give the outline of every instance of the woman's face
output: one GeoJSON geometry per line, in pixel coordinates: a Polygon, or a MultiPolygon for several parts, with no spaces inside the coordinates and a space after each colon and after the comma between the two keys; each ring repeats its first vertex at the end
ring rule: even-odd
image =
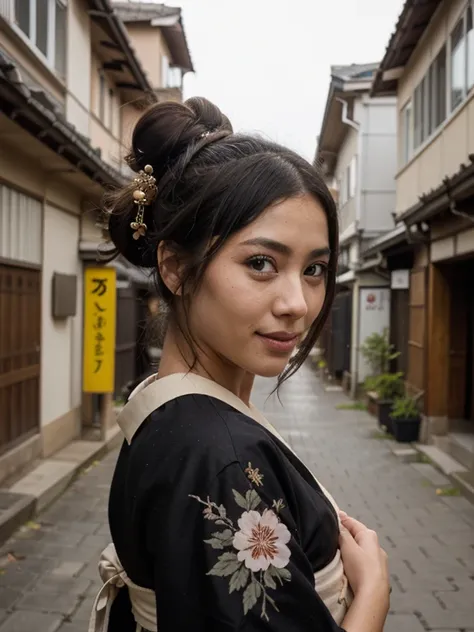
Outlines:
{"type": "Polygon", "coordinates": [[[285,367],[292,353],[321,311],[326,291],[325,277],[329,258],[328,228],[325,213],[320,203],[308,195],[289,199],[270,207],[251,224],[229,238],[208,266],[201,284],[191,303],[189,314],[189,326],[194,338],[211,362],[220,361],[253,374],[268,377],[278,376],[285,367]]]}

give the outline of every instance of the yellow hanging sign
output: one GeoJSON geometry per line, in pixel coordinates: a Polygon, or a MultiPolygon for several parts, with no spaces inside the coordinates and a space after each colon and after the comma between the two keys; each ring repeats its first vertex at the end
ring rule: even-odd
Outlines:
{"type": "Polygon", "coordinates": [[[86,268],[85,272],[84,319],[83,378],[83,391],[90,393],[106,393],[114,391],[115,371],[116,315],[116,269],[106,267],[86,268]]]}

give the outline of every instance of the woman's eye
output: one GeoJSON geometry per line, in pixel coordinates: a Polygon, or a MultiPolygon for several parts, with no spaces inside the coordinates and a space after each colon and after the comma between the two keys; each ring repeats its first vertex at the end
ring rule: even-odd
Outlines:
{"type": "Polygon", "coordinates": [[[315,263],[308,267],[305,272],[306,275],[314,277],[320,277],[324,275],[326,271],[326,266],[322,264],[318,263],[315,263]]]}
{"type": "Polygon", "coordinates": [[[265,257],[254,257],[249,261],[249,265],[254,271],[263,273],[270,272],[275,272],[275,267],[271,260],[265,257]]]}

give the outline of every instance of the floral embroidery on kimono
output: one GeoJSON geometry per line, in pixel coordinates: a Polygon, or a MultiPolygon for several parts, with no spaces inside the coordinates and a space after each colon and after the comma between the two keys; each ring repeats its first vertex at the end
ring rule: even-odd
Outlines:
{"type": "MultiPolygon", "coordinates": [[[[291,572],[285,567],[289,564],[291,552],[287,545],[292,536],[286,525],[280,521],[278,514],[284,506],[282,499],[273,501],[272,509],[258,510],[263,503],[257,492],[253,489],[248,490],[244,496],[233,488],[234,501],[243,511],[236,525],[227,515],[226,508],[211,501],[209,497],[205,501],[197,496],[189,496],[204,505],[203,515],[206,520],[213,521],[220,530],[216,530],[205,543],[218,550],[225,550],[218,558],[216,563],[207,574],[228,578],[229,584],[229,594],[235,591],[242,591],[242,599],[244,615],[259,604],[261,617],[268,621],[269,617],[267,610],[269,605],[278,612],[277,604],[268,591],[274,590],[291,580],[291,572]]],[[[263,475],[249,464],[245,471],[252,482],[258,486],[262,485],[263,475]]]]}

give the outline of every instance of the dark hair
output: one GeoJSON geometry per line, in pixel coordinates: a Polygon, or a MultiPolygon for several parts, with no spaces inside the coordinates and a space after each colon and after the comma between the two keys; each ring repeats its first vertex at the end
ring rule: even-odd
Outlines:
{"type": "Polygon", "coordinates": [[[251,223],[270,205],[280,200],[308,193],[321,203],[327,218],[331,254],[327,274],[325,299],[321,312],[295,355],[279,378],[279,385],[300,367],[314,345],[328,316],[334,296],[338,248],[338,224],[335,203],[318,170],[294,152],[270,141],[249,135],[234,134],[230,122],[215,105],[202,98],[191,98],[184,103],[166,102],[155,104],[142,115],[133,132],[131,151],[127,159],[132,169],[138,171],[148,164],[152,166],[159,192],[153,204],[145,208],[144,221],[148,228],[145,236],[135,241],[130,224],[138,213],[133,201],[133,184],[107,197],[106,210],[109,214],[109,232],[115,247],[112,256],[121,254],[134,265],[155,270],[158,291],[173,315],[173,296],[160,277],[157,267],[157,248],[160,241],[167,241],[186,256],[183,286],[195,290],[212,258],[229,236],[251,223]]]}

